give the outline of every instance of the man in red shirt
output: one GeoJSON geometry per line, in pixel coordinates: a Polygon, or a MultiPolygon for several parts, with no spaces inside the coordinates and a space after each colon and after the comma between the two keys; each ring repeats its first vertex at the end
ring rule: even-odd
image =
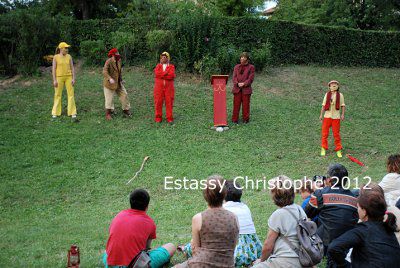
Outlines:
{"type": "Polygon", "coordinates": [[[250,118],[250,99],[252,92],[252,88],[251,86],[254,79],[255,67],[249,63],[249,55],[247,52],[243,52],[240,57],[240,64],[238,64],[234,67],[233,76],[233,87],[232,92],[234,95],[233,107],[232,122],[236,124],[238,123],[240,107],[242,104],[242,111],[243,123],[248,123],[250,118]]]}
{"type": "Polygon", "coordinates": [[[175,90],[174,88],[175,68],[174,64],[170,64],[170,56],[168,52],[163,52],[160,56],[160,63],[155,67],[154,72],[155,76],[154,93],[155,115],[155,122],[161,123],[162,119],[162,112],[163,104],[165,101],[167,123],[172,124],[174,119],[173,116],[173,110],[174,94],[175,90]]]}
{"type": "MultiPolygon", "coordinates": [[[[146,212],[148,208],[150,197],[147,191],[142,189],[136,189],[130,195],[130,201],[131,209],[124,210],[117,214],[111,223],[109,230],[109,237],[106,248],[105,263],[106,267],[127,267],[134,257],[143,250],[150,249],[152,240],[156,238],[156,226],[152,218],[148,216],[146,212]]],[[[176,248],[173,244],[169,243],[158,248],[149,251],[149,255],[151,260],[151,267],[154,268],[161,267],[168,262],[175,252],[176,248]]]]}

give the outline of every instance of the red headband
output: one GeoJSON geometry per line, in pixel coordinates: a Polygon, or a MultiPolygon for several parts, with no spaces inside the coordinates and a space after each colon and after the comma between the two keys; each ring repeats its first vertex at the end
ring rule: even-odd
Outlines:
{"type": "Polygon", "coordinates": [[[109,58],[113,56],[117,53],[118,53],[118,50],[116,48],[112,48],[108,53],[108,56],[109,58]]]}

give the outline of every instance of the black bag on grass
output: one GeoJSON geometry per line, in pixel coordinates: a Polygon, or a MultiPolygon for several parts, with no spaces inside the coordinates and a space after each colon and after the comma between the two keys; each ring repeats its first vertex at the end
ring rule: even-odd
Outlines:
{"type": "Polygon", "coordinates": [[[128,266],[128,268],[150,268],[150,263],[151,261],[148,252],[143,250],[144,251],[140,251],[133,259],[128,266]]]}

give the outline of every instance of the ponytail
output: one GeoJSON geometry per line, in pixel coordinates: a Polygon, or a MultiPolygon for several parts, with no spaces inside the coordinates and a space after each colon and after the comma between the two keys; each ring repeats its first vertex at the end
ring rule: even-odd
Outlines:
{"type": "Polygon", "coordinates": [[[385,214],[383,221],[384,222],[384,226],[386,230],[386,231],[391,232],[396,232],[397,228],[396,220],[397,220],[395,215],[391,212],[386,211],[385,214]]]}
{"type": "Polygon", "coordinates": [[[55,55],[59,54],[60,52],[60,48],[58,46],[55,51],[55,55]]]}

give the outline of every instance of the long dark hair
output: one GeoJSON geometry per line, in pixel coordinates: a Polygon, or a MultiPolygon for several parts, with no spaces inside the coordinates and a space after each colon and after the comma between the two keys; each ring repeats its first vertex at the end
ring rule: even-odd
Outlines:
{"type": "Polygon", "coordinates": [[[387,160],[387,169],[389,173],[400,173],[400,154],[393,154],[395,155],[390,155],[387,160]]]}
{"type": "Polygon", "coordinates": [[[396,231],[396,218],[394,214],[387,211],[387,206],[382,189],[379,185],[371,183],[368,188],[362,187],[360,194],[358,198],[358,203],[361,208],[365,210],[369,220],[374,221],[384,221],[385,228],[388,232],[392,232],[396,231]]]}

